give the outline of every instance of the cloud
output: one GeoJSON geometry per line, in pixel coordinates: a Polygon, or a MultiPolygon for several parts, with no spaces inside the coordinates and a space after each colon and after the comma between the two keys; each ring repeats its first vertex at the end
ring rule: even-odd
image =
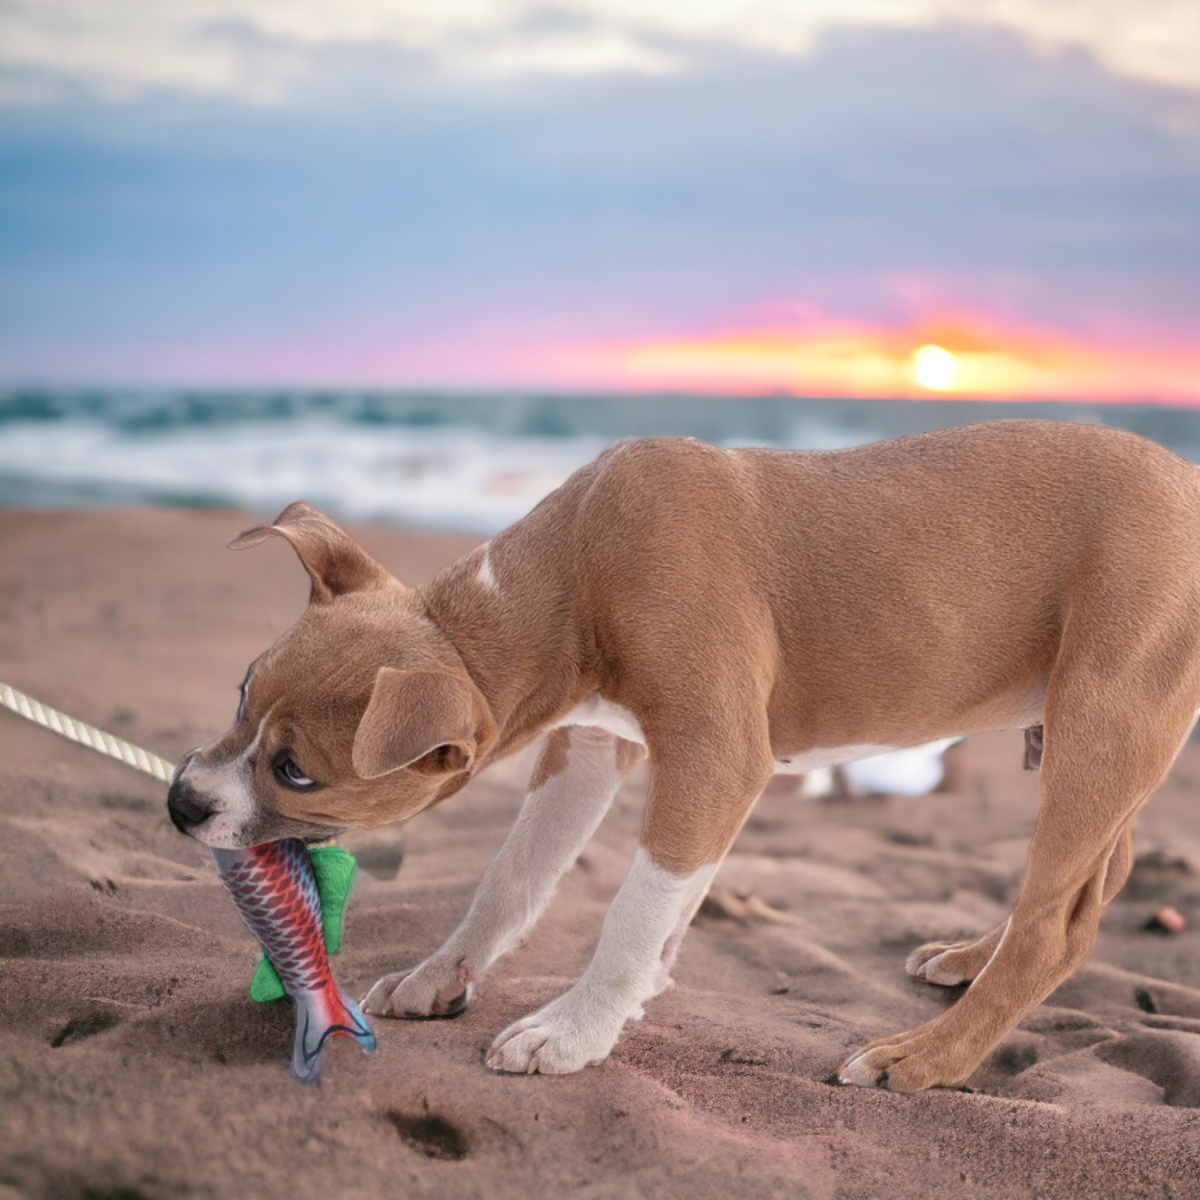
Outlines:
{"type": "MultiPolygon", "coordinates": [[[[56,372],[82,379],[108,361],[107,379],[153,361],[155,376],[280,377],[288,364],[312,378],[484,381],[563,346],[700,345],[727,335],[823,326],[915,329],[944,313],[979,315],[1001,328],[1057,329],[1084,343],[1195,338],[1200,259],[1194,215],[1200,195],[1200,96],[1113,78],[1083,54],[1047,59],[1014,34],[958,25],[932,28],[831,30],[803,57],[738,48],[693,52],[687,69],[664,73],[449,77],[419,50],[324,51],[364,94],[389,86],[406,90],[386,103],[243,106],[145,97],[115,107],[84,102],[10,110],[0,128],[0,367],[9,379],[56,372]]],[[[261,33],[257,25],[207,23],[194,36],[254,56],[261,33]]],[[[573,13],[540,9],[525,36],[566,37],[579,25],[573,13]]],[[[276,39],[277,79],[287,78],[296,48],[276,39]]]]}
{"type": "Polygon", "coordinates": [[[4,6],[5,35],[0,44],[0,71],[6,103],[44,102],[45,97],[81,89],[113,101],[164,91],[260,104],[301,102],[338,60],[388,50],[427,58],[439,71],[476,76],[597,75],[655,75],[693,70],[715,51],[742,49],[788,56],[806,55],[826,34],[841,29],[927,29],[953,23],[1012,32],[1046,55],[1084,52],[1113,74],[1159,85],[1200,90],[1200,8],[1194,0],[894,0],[696,0],[652,5],[638,0],[439,0],[155,0],[9,0],[4,6]]]}

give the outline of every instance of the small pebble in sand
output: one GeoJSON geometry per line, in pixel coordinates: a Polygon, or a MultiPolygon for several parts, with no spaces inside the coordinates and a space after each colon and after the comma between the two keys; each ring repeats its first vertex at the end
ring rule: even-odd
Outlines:
{"type": "Polygon", "coordinates": [[[1157,910],[1146,923],[1145,928],[1152,931],[1176,934],[1181,932],[1186,928],[1187,922],[1185,917],[1176,909],[1170,906],[1163,906],[1157,910]]]}

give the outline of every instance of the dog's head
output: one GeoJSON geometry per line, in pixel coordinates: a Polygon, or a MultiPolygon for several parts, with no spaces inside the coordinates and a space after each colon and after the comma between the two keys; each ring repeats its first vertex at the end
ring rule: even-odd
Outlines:
{"type": "Polygon", "coordinates": [[[287,837],[323,840],[351,827],[368,828],[411,816],[460,788],[495,740],[495,725],[486,701],[471,680],[458,654],[426,613],[416,593],[405,588],[327,517],[299,502],[286,509],[272,526],[248,531],[229,545],[238,550],[279,535],[293,546],[313,582],[309,607],[298,623],[249,666],[233,726],[217,740],[186,755],[178,766],[169,791],[168,812],[179,829],[214,847],[238,848],[287,837]]]}

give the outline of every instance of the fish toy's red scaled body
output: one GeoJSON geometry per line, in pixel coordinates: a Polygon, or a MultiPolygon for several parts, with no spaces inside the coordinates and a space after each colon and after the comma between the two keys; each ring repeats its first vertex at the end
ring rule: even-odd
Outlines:
{"type": "Polygon", "coordinates": [[[375,1049],[375,1036],[354,1001],[338,988],[330,970],[323,934],[320,898],[310,857],[302,840],[286,839],[254,847],[234,850],[212,848],[212,855],[221,879],[249,930],[260,943],[296,1008],[296,1026],[291,1070],[302,1080],[315,1079],[325,1042],[333,1035],[350,1036],[368,1051],[375,1049]]]}

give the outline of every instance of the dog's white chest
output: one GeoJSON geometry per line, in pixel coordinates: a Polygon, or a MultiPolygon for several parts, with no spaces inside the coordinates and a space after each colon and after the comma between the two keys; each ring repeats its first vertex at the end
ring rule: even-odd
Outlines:
{"type": "MultiPolygon", "coordinates": [[[[598,694],[593,694],[558,720],[555,727],[582,726],[601,730],[634,743],[646,745],[645,735],[635,715],[623,706],[607,700],[598,694]]],[[[890,752],[896,747],[883,745],[864,744],[829,748],[817,748],[793,757],[776,761],[775,768],[779,774],[800,774],[890,752]]]]}
{"type": "Polygon", "coordinates": [[[598,694],[593,694],[570,711],[557,722],[555,727],[570,726],[582,726],[599,729],[631,742],[646,745],[645,734],[633,713],[621,706],[605,699],[598,694]]]}

